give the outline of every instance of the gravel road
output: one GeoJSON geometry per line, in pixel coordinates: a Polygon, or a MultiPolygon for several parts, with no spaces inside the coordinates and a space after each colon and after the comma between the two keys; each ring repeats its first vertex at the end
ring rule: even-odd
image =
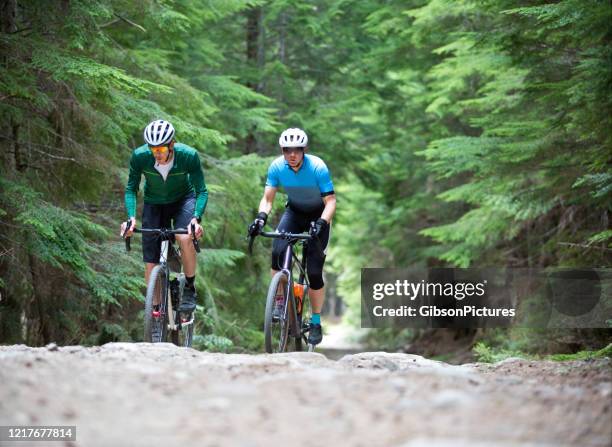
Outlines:
{"type": "Polygon", "coordinates": [[[33,446],[265,446],[284,445],[433,447],[534,446],[612,446],[612,360],[606,359],[594,361],[554,362],[511,359],[495,364],[451,365],[408,354],[359,353],[334,361],[316,353],[294,353],[271,355],[221,354],[178,348],[170,344],[112,343],[90,348],[78,346],[34,348],[23,346],[0,346],[0,425],[68,425],[77,427],[77,442],[0,442],[0,445],[33,446]]]}

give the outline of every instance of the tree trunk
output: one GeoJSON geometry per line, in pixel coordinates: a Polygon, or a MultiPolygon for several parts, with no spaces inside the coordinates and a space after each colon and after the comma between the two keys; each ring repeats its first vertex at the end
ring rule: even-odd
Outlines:
{"type": "Polygon", "coordinates": [[[16,170],[19,172],[24,172],[27,168],[27,162],[24,158],[24,154],[22,153],[21,148],[19,141],[19,132],[20,124],[12,124],[12,134],[14,154],[15,164],[16,170]]]}
{"type": "MultiPolygon", "coordinates": [[[[17,4],[17,0],[0,0],[0,31],[4,34],[14,33],[17,29],[16,20],[17,4]]],[[[15,131],[14,125],[10,116],[6,121],[0,124],[3,135],[9,135],[15,131]]],[[[2,163],[6,167],[8,172],[12,172],[16,166],[11,159],[10,150],[5,152],[6,156],[2,155],[2,163]]],[[[8,62],[9,58],[9,54],[3,54],[0,57],[0,62],[4,69],[9,69],[8,62]]],[[[16,156],[17,147],[16,147],[14,152],[16,156]]]]}
{"type": "MultiPolygon", "coordinates": [[[[262,50],[261,39],[262,7],[252,7],[247,12],[246,47],[247,64],[251,69],[258,68],[262,60],[261,55],[262,50]]],[[[257,151],[257,140],[255,134],[255,128],[250,129],[245,142],[245,153],[252,153],[257,151]]],[[[255,91],[259,91],[259,83],[253,79],[254,69],[250,74],[251,78],[247,82],[247,87],[255,91]]]]}
{"type": "Polygon", "coordinates": [[[48,344],[50,341],[49,321],[48,320],[49,316],[45,307],[47,300],[43,290],[42,284],[44,281],[38,274],[38,264],[33,255],[29,254],[28,257],[30,271],[32,291],[32,298],[30,302],[31,306],[30,311],[30,317],[32,321],[37,323],[37,327],[35,331],[30,332],[31,339],[27,340],[28,344],[33,345],[48,344]]]}
{"type": "Polygon", "coordinates": [[[14,33],[17,29],[16,23],[17,1],[15,0],[0,0],[0,18],[1,22],[0,26],[3,33],[14,33]]]}
{"type": "MultiPolygon", "coordinates": [[[[278,59],[281,64],[286,65],[286,39],[287,17],[284,12],[280,14],[278,25],[279,32],[278,37],[278,59]]],[[[278,100],[281,105],[281,110],[278,111],[281,117],[284,115],[284,111],[282,109],[285,102],[284,85],[284,76],[281,76],[279,80],[280,86],[276,94],[278,100]]]]}
{"type": "Polygon", "coordinates": [[[286,15],[282,12],[280,16],[279,33],[279,49],[278,53],[279,61],[283,64],[285,64],[286,54],[286,30],[287,24],[286,15]]]}
{"type": "MultiPolygon", "coordinates": [[[[262,13],[261,7],[252,7],[247,12],[246,46],[246,54],[249,67],[256,67],[258,64],[260,33],[260,24],[262,13]]],[[[254,82],[250,81],[246,84],[251,88],[255,89],[256,85],[254,82]]]]}

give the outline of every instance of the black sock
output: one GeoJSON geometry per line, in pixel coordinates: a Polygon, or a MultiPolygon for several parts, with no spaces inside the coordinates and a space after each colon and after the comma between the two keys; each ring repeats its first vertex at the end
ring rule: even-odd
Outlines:
{"type": "Polygon", "coordinates": [[[196,287],[194,285],[195,278],[195,275],[191,277],[185,277],[186,281],[186,287],[192,288],[196,287]]]}

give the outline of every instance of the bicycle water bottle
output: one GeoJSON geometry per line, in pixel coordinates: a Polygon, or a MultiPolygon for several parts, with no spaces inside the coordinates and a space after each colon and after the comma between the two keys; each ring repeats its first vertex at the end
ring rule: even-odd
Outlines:
{"type": "Polygon", "coordinates": [[[301,315],[305,288],[305,286],[306,285],[295,282],[293,285],[294,296],[296,301],[297,313],[301,315]]]}

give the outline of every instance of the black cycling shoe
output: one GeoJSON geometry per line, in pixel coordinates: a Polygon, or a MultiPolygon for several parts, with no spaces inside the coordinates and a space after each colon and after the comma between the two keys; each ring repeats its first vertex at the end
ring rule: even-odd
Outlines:
{"type": "Polygon", "coordinates": [[[318,324],[310,323],[309,330],[308,340],[308,344],[315,345],[319,344],[322,340],[322,328],[320,324],[318,324]]]}
{"type": "Polygon", "coordinates": [[[188,313],[193,312],[196,308],[196,300],[197,296],[195,288],[185,287],[183,291],[183,296],[179,308],[179,312],[188,313]]]}

